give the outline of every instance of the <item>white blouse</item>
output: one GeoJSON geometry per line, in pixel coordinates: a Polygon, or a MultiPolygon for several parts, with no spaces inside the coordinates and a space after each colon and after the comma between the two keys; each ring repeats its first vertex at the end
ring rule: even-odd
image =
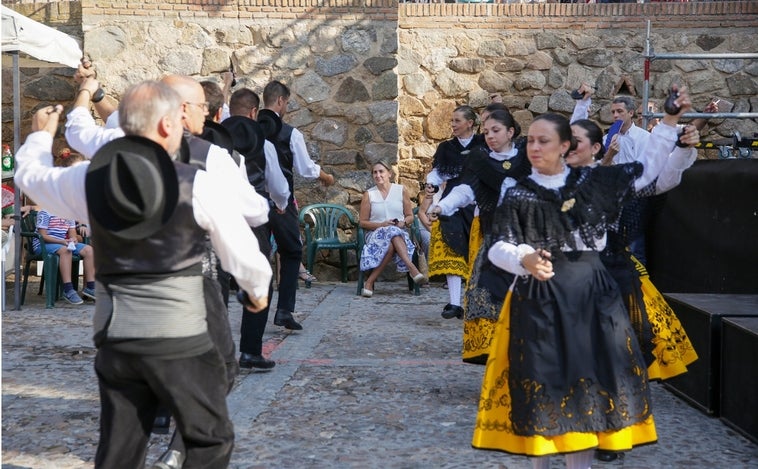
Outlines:
{"type": "Polygon", "coordinates": [[[383,197],[379,189],[375,186],[368,190],[369,199],[371,206],[369,221],[379,223],[394,219],[403,220],[405,216],[403,208],[403,185],[392,183],[386,198],[383,197]]]}

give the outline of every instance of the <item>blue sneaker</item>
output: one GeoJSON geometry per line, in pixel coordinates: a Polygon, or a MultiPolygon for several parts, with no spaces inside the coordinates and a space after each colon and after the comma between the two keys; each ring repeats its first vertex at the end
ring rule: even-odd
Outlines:
{"type": "Polygon", "coordinates": [[[83,303],[83,301],[80,296],[79,296],[75,290],[70,290],[72,291],[66,292],[64,291],[63,295],[64,299],[70,303],[71,304],[78,305],[83,303]]]}
{"type": "Polygon", "coordinates": [[[92,300],[95,300],[96,298],[95,294],[95,290],[91,288],[85,288],[81,291],[81,295],[92,300]]]}

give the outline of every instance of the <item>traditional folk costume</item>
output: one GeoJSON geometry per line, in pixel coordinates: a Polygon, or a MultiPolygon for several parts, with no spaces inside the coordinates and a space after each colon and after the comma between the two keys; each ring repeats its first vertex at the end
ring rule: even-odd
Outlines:
{"type": "Polygon", "coordinates": [[[485,365],[495,326],[505,295],[512,280],[487,260],[486,251],[491,245],[490,235],[494,213],[501,196],[501,189],[505,180],[510,177],[510,185],[522,177],[528,175],[531,167],[523,149],[514,147],[511,151],[500,154],[481,147],[472,151],[466,163],[461,184],[452,192],[467,193],[441,200],[439,204],[444,213],[466,202],[470,199],[475,199],[478,214],[472,222],[469,243],[469,263],[471,267],[470,276],[464,294],[464,312],[463,361],[485,365]]]}
{"type": "Polygon", "coordinates": [[[646,313],[653,334],[653,361],[648,367],[648,378],[665,380],[683,373],[687,372],[687,366],[696,360],[698,356],[680,321],[673,310],[650,280],[645,267],[634,257],[630,256],[635,266],[638,276],[646,313]]]}
{"type": "MultiPolygon", "coordinates": [[[[448,216],[440,216],[439,220],[432,223],[429,253],[429,276],[442,275],[455,275],[467,280],[469,273],[468,254],[470,229],[475,207],[471,205],[463,208],[448,216]]],[[[427,183],[439,185],[446,184],[441,198],[446,197],[461,181],[464,164],[474,149],[485,146],[483,136],[476,134],[464,145],[457,137],[440,143],[434,156],[432,173],[427,177],[427,183]]]]}
{"type": "MultiPolygon", "coordinates": [[[[677,148],[673,152],[691,151],[690,157],[686,159],[683,152],[677,156],[681,159],[668,166],[672,162],[671,157],[656,181],[636,193],[637,197],[629,201],[622,209],[620,219],[616,230],[609,231],[606,248],[601,253],[602,261],[619,285],[639,341],[648,364],[648,379],[667,379],[686,372],[687,366],[698,358],[691,342],[674,312],[650,280],[644,265],[635,258],[627,248],[631,241],[644,234],[640,223],[642,219],[639,212],[642,208],[638,200],[669,190],[679,184],[681,173],[693,163],[695,158],[694,151],[677,148]]],[[[624,140],[624,136],[620,136],[622,145],[641,146],[641,142],[649,137],[644,130],[633,126],[628,133],[630,140],[624,140]]],[[[571,119],[572,123],[581,119],[587,119],[592,99],[588,98],[577,102],[571,119]]]]}
{"type": "MultiPolygon", "coordinates": [[[[649,379],[667,379],[686,372],[687,366],[697,359],[697,354],[683,327],[674,312],[650,280],[644,265],[637,260],[628,249],[630,241],[643,234],[638,222],[637,210],[640,205],[629,203],[623,207],[617,228],[608,232],[607,245],[601,253],[601,260],[618,284],[628,311],[647,365],[649,379]]],[[[637,193],[638,198],[656,193],[654,183],[637,193]]]]}
{"type": "Polygon", "coordinates": [[[518,275],[500,316],[486,369],[472,445],[476,447],[532,456],[574,452],[596,448],[613,451],[625,451],[636,445],[655,442],[657,438],[653,420],[645,361],[616,283],[603,265],[598,252],[604,247],[606,233],[618,218],[620,206],[634,193],[635,181],[643,172],[640,162],[609,167],[585,167],[568,169],[556,175],[547,176],[534,172],[508,191],[496,214],[492,235],[504,242],[496,244],[511,253],[508,264],[490,250],[490,258],[518,275]],[[555,276],[546,281],[536,280],[515,260],[537,248],[550,251],[555,276]]]}

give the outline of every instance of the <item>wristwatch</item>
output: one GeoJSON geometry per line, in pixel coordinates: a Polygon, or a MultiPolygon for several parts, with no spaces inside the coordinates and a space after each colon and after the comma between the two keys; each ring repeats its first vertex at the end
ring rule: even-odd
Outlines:
{"type": "Polygon", "coordinates": [[[97,103],[103,100],[105,96],[105,92],[102,88],[98,88],[92,96],[91,100],[93,103],[97,103]]]}

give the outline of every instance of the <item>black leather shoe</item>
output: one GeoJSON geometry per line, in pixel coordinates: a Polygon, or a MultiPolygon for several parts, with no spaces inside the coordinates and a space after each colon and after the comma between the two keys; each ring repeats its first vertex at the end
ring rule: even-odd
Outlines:
{"type": "Polygon", "coordinates": [[[443,310],[441,316],[446,319],[450,319],[454,318],[463,319],[463,308],[460,306],[449,304],[447,304],[443,310]]]}
{"type": "Polygon", "coordinates": [[[256,355],[245,353],[241,353],[239,361],[239,366],[242,368],[248,368],[246,369],[254,368],[266,370],[271,370],[275,365],[275,361],[267,359],[261,355],[256,355]]]}
{"type": "Polygon", "coordinates": [[[595,456],[599,461],[604,462],[610,462],[619,458],[618,453],[612,451],[600,450],[596,450],[595,456]]]}
{"type": "Polygon", "coordinates": [[[290,330],[301,330],[303,329],[302,325],[297,322],[294,318],[292,312],[284,310],[277,310],[274,319],[274,324],[278,326],[282,326],[290,330]]]}
{"type": "Polygon", "coordinates": [[[152,467],[152,469],[181,469],[185,460],[185,455],[178,451],[170,449],[166,451],[152,467]]]}
{"type": "Polygon", "coordinates": [[[170,416],[157,416],[154,420],[152,431],[153,434],[169,434],[170,422],[171,417],[170,416]]]}

